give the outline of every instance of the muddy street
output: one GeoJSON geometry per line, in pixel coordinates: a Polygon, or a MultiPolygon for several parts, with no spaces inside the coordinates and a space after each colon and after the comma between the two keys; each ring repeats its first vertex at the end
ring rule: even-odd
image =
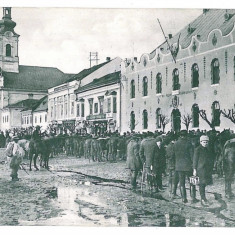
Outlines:
{"type": "MultiPolygon", "coordinates": [[[[179,198],[171,202],[169,195],[169,191],[167,186],[163,192],[150,194],[146,189],[142,193],[139,186],[136,191],[130,189],[128,172],[124,160],[116,163],[99,162],[90,162],[85,159],[80,159],[63,155],[50,160],[50,169],[49,171],[42,168],[38,171],[29,171],[28,160],[25,160],[23,165],[27,172],[20,170],[19,175],[20,181],[16,182],[11,182],[9,177],[10,171],[8,167],[3,160],[0,165],[0,202],[1,206],[0,211],[0,225],[65,225],[88,226],[147,226],[170,227],[180,226],[181,227],[209,227],[213,226],[222,227],[230,227],[235,225],[235,199],[231,200],[225,199],[223,190],[224,188],[223,179],[219,179],[214,176],[214,185],[208,187],[207,192],[208,197],[213,203],[210,207],[206,208],[202,207],[200,203],[194,204],[189,203],[183,204],[179,198]]],[[[199,200],[199,194],[197,190],[197,196],[199,200]]],[[[166,178],[163,183],[166,185],[166,178]]]]}

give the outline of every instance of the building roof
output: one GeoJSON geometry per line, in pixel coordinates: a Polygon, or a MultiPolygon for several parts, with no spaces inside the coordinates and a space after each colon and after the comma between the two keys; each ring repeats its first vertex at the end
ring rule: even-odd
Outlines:
{"type": "MultiPolygon", "coordinates": [[[[220,29],[222,33],[223,37],[224,36],[230,33],[234,26],[235,18],[235,9],[225,10],[227,9],[206,9],[206,11],[186,26],[170,39],[168,39],[169,44],[171,45],[178,42],[179,34],[180,36],[179,43],[181,46],[181,48],[187,48],[190,44],[192,37],[193,36],[197,36],[198,41],[206,41],[209,34],[213,29],[220,29]],[[226,21],[225,15],[226,13],[227,19],[226,21]],[[189,28],[190,25],[190,30],[189,28]]],[[[159,48],[164,48],[165,52],[167,48],[167,43],[165,42],[158,47],[159,48]]],[[[154,57],[154,56],[156,52],[156,48],[154,51],[150,53],[150,57],[154,57]]]]}
{"type": "Polygon", "coordinates": [[[90,90],[106,86],[114,84],[119,82],[120,80],[120,71],[118,72],[112,73],[104,76],[100,78],[95,79],[90,83],[79,88],[75,90],[75,93],[81,93],[90,90]]]}
{"type": "Polygon", "coordinates": [[[103,63],[99,64],[87,69],[85,69],[71,77],[68,81],[69,82],[76,80],[78,81],[83,79],[84,78],[98,69],[105,65],[111,61],[113,61],[111,60],[109,61],[107,61],[103,63]]]}
{"type": "Polygon", "coordinates": [[[22,100],[16,103],[8,105],[9,106],[3,107],[6,108],[22,108],[22,110],[31,109],[37,104],[38,104],[39,100],[35,99],[25,99],[27,100],[22,100]]]}
{"type": "Polygon", "coordinates": [[[39,101],[37,106],[33,108],[33,111],[36,112],[47,111],[48,107],[48,96],[43,97],[40,101],[39,101]]]}
{"type": "Polygon", "coordinates": [[[7,89],[12,89],[28,91],[43,91],[47,92],[48,88],[56,86],[63,83],[69,79],[72,75],[66,74],[65,74],[57,68],[32,66],[19,65],[19,73],[7,72],[3,72],[4,80],[4,88],[7,89]]]}

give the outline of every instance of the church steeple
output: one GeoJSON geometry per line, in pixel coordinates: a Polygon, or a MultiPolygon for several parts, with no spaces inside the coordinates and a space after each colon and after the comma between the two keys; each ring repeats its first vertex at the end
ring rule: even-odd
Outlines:
{"type": "Polygon", "coordinates": [[[9,20],[13,19],[11,17],[11,7],[3,7],[3,19],[11,19],[9,20]]]}
{"type": "Polygon", "coordinates": [[[0,19],[0,67],[3,71],[8,72],[13,72],[18,73],[19,71],[19,67],[18,46],[18,40],[19,36],[14,30],[16,23],[12,20],[11,15],[11,7],[3,7],[3,16],[1,21],[0,19]]]}

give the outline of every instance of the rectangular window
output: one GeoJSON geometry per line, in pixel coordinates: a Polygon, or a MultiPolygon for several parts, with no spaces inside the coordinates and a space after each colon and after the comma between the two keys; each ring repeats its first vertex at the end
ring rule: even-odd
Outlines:
{"type": "Polygon", "coordinates": [[[98,103],[95,103],[94,106],[94,112],[97,113],[98,113],[98,103]]]}
{"type": "Polygon", "coordinates": [[[45,122],[47,122],[47,114],[45,114],[45,122]]]}
{"type": "Polygon", "coordinates": [[[71,115],[75,114],[74,113],[74,102],[75,101],[71,102],[71,115]]]}
{"type": "Polygon", "coordinates": [[[42,116],[40,114],[40,124],[42,121],[42,116]]]}
{"type": "Polygon", "coordinates": [[[37,123],[37,116],[35,116],[35,123],[37,123]]]}
{"type": "Polygon", "coordinates": [[[51,106],[51,118],[53,118],[53,106],[51,106]]]}
{"type": "Polygon", "coordinates": [[[77,117],[81,116],[80,115],[80,104],[77,104],[77,117]]]}
{"type": "Polygon", "coordinates": [[[107,101],[107,112],[110,113],[111,111],[111,98],[108,98],[107,101]]]}
{"type": "Polygon", "coordinates": [[[116,97],[113,97],[113,113],[117,113],[117,101],[116,97]]]}
{"type": "Polygon", "coordinates": [[[84,110],[85,107],[83,102],[81,105],[81,116],[84,117],[85,109],[84,110]]]}

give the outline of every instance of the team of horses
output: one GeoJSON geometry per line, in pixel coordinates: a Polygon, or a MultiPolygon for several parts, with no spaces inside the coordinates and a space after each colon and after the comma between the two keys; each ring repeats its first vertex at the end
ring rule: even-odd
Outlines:
{"type": "MultiPolygon", "coordinates": [[[[221,132],[214,142],[212,143],[214,148],[215,158],[215,162],[214,166],[216,170],[216,173],[220,176],[225,176],[225,194],[228,199],[234,197],[231,187],[235,170],[235,137],[227,132],[221,132]]],[[[26,155],[30,161],[29,171],[32,171],[32,161],[35,170],[40,170],[37,166],[37,160],[40,156],[40,166],[45,168],[49,170],[49,159],[51,155],[55,154],[60,149],[62,145],[64,145],[66,152],[70,152],[69,146],[66,140],[66,137],[63,141],[64,144],[61,143],[61,139],[57,137],[43,137],[41,141],[38,141],[22,139],[18,141],[19,145],[25,150],[26,155]]]]}

